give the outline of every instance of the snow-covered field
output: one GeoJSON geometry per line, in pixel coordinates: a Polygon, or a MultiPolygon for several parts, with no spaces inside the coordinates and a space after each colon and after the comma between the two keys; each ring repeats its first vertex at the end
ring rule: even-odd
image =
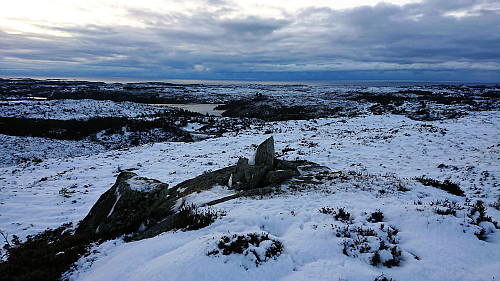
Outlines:
{"type": "Polygon", "coordinates": [[[36,101],[30,100],[6,100],[0,101],[0,117],[17,117],[30,118],[53,119],[61,120],[76,119],[86,119],[90,117],[137,117],[143,115],[150,115],[160,113],[171,110],[171,108],[130,102],[116,102],[105,100],[97,100],[86,99],[82,100],[40,100],[36,101]]]}
{"type": "MultiPolygon", "coordinates": [[[[369,115],[351,118],[332,118],[304,121],[289,121],[269,123],[219,137],[192,143],[159,143],[81,156],[54,157],[14,166],[0,167],[0,229],[5,233],[24,237],[71,222],[76,225],[87,213],[102,193],[111,187],[120,171],[129,169],[141,176],[158,179],[172,186],[202,173],[235,164],[239,157],[250,157],[258,144],[271,135],[274,136],[277,156],[288,160],[305,159],[329,167],[330,176],[305,186],[291,183],[282,187],[282,192],[261,197],[235,199],[214,206],[227,214],[201,230],[167,232],[153,238],[127,243],[117,239],[94,246],[90,255],[81,259],[66,277],[73,280],[372,280],[381,275],[394,280],[498,280],[500,276],[500,231],[485,221],[479,226],[470,223],[469,213],[472,205],[481,199],[493,221],[500,221],[499,201],[500,193],[500,113],[496,111],[472,112],[463,118],[429,122],[415,121],[399,115],[369,115]],[[258,264],[253,254],[212,254],[223,236],[245,235],[251,233],[266,233],[271,238],[282,243],[284,251],[276,258],[258,264]],[[355,229],[371,229],[377,232],[364,243],[373,248],[397,229],[391,244],[401,251],[400,266],[371,265],[372,250],[343,252],[359,233],[355,229]],[[425,186],[412,178],[420,176],[457,183],[465,193],[465,197],[456,196],[430,186],[425,186]],[[334,209],[343,208],[352,215],[349,221],[336,220],[333,215],[320,212],[323,207],[334,209]],[[440,215],[435,212],[445,208],[456,201],[456,215],[440,215]],[[370,213],[381,211],[384,217],[382,222],[369,221],[370,213]],[[482,227],[487,230],[487,240],[479,240],[475,235],[482,227]]],[[[201,205],[210,200],[234,193],[226,187],[217,186],[212,190],[190,195],[187,200],[201,205]]],[[[392,258],[388,250],[380,250],[381,262],[392,258]]],[[[255,247],[256,252],[264,251],[267,244],[255,247]]],[[[34,139],[40,146],[31,149],[43,149],[43,141],[34,139]]]]}

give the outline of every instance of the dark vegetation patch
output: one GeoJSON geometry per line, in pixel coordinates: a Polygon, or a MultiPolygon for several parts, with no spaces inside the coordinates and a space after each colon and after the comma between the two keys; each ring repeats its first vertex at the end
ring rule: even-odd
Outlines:
{"type": "Polygon", "coordinates": [[[490,204],[491,207],[495,208],[495,209],[500,211],[500,197],[498,197],[496,202],[490,204]]]}
{"type": "MultiPolygon", "coordinates": [[[[0,133],[15,136],[22,136],[41,137],[64,140],[82,140],[87,138],[98,141],[97,134],[101,132],[105,135],[110,136],[114,134],[124,135],[126,132],[135,133],[148,132],[152,130],[159,130],[169,136],[167,140],[176,141],[192,141],[190,134],[182,130],[169,119],[165,118],[159,118],[152,120],[134,119],[123,117],[95,117],[84,120],[78,120],[74,119],[70,120],[36,119],[8,117],[0,117],[0,133]]],[[[141,144],[141,135],[137,134],[131,138],[132,145],[136,145],[141,144]]]]}
{"type": "Polygon", "coordinates": [[[262,232],[264,233],[249,233],[245,235],[239,235],[235,234],[222,236],[217,244],[217,249],[211,251],[207,254],[208,256],[222,254],[222,255],[241,254],[247,256],[254,261],[256,266],[271,259],[276,259],[283,251],[283,245],[280,241],[269,238],[269,234],[262,232]],[[271,243],[262,243],[267,241],[271,243]]]}
{"type": "Polygon", "coordinates": [[[223,105],[216,107],[217,110],[225,110],[222,115],[228,117],[243,117],[260,119],[266,121],[302,120],[331,116],[336,116],[341,110],[341,108],[331,108],[319,106],[301,105],[292,105],[282,104],[282,102],[272,98],[264,96],[257,96],[250,99],[233,100],[223,105]]]}
{"type": "Polygon", "coordinates": [[[211,208],[199,209],[193,204],[188,205],[184,205],[179,209],[177,218],[172,225],[172,229],[183,230],[197,230],[205,227],[209,225],[219,218],[227,214],[223,211],[221,211],[211,208]]]}
{"type": "Polygon", "coordinates": [[[59,280],[62,274],[68,270],[81,256],[87,253],[91,243],[97,241],[95,238],[85,234],[72,234],[70,230],[71,224],[67,224],[55,229],[49,229],[34,236],[28,236],[26,241],[22,242],[15,236],[11,243],[7,243],[3,250],[7,252],[8,259],[0,264],[0,280],[59,280]]]}
{"type": "Polygon", "coordinates": [[[382,275],[378,276],[373,280],[375,281],[393,281],[393,279],[391,278],[389,279],[382,274],[382,275]]]}
{"type": "Polygon", "coordinates": [[[456,210],[450,209],[452,208],[443,209],[439,208],[435,208],[434,210],[436,214],[443,215],[451,215],[455,216],[456,214],[456,210]]]}
{"type": "Polygon", "coordinates": [[[397,244],[399,241],[397,229],[390,226],[385,227],[382,223],[377,231],[373,228],[359,226],[357,227],[352,227],[334,228],[337,237],[344,238],[342,245],[343,245],[342,253],[347,256],[363,258],[368,259],[371,265],[376,266],[382,265],[389,268],[399,266],[402,259],[402,252],[397,244]],[[385,259],[381,259],[380,251],[386,251],[384,255],[385,259]]]}
{"type": "Polygon", "coordinates": [[[424,185],[427,186],[431,186],[448,192],[454,195],[461,196],[465,196],[465,193],[460,188],[458,184],[454,183],[449,180],[448,179],[443,182],[430,178],[426,178],[427,177],[423,176],[414,178],[416,180],[420,182],[424,185]]]}
{"type": "Polygon", "coordinates": [[[384,216],[382,212],[380,210],[376,210],[378,211],[373,212],[367,220],[368,221],[374,223],[378,222],[382,222],[384,220],[384,216]]]}
{"type": "Polygon", "coordinates": [[[320,210],[320,212],[324,214],[328,214],[333,215],[333,218],[338,221],[344,222],[346,223],[351,221],[351,214],[348,212],[343,208],[339,208],[336,210],[332,208],[328,207],[322,207],[320,210]]]}
{"type": "Polygon", "coordinates": [[[393,93],[362,92],[356,93],[358,94],[350,98],[350,100],[361,101],[361,100],[386,106],[390,105],[397,106],[401,105],[405,102],[433,102],[437,104],[447,105],[460,104],[476,105],[474,98],[476,96],[468,91],[456,91],[452,93],[440,92],[434,92],[426,90],[410,90],[403,90],[393,93]]]}

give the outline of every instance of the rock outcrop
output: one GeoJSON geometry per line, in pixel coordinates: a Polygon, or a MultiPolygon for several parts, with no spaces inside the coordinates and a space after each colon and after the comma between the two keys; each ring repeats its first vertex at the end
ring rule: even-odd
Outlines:
{"type": "Polygon", "coordinates": [[[255,165],[258,166],[264,166],[269,171],[273,169],[274,167],[274,155],[275,151],[274,146],[274,138],[271,136],[258,146],[258,147],[255,153],[255,165]]]}
{"type": "Polygon", "coordinates": [[[76,233],[86,233],[95,234],[101,237],[105,238],[118,236],[125,233],[136,231],[141,228],[145,228],[154,221],[153,214],[157,212],[157,208],[167,201],[173,190],[168,189],[168,185],[157,180],[140,177],[136,174],[131,172],[121,172],[114,185],[99,198],[88,214],[80,223],[76,233]]]}
{"type": "Polygon", "coordinates": [[[276,159],[274,155],[274,139],[270,137],[257,147],[254,162],[246,158],[240,158],[235,166],[231,166],[211,172],[205,173],[197,177],[185,181],[171,188],[166,184],[157,180],[140,177],[136,174],[131,172],[124,172],[120,173],[114,185],[100,197],[88,214],[80,223],[76,231],[78,233],[84,233],[107,239],[132,233],[135,240],[154,236],[163,232],[176,228],[186,217],[177,207],[184,201],[184,197],[192,193],[210,189],[215,185],[222,185],[240,191],[234,194],[205,203],[211,207],[222,202],[244,196],[252,196],[271,192],[273,188],[294,177],[300,175],[299,169],[306,171],[319,165],[305,161],[288,161],[276,159]]]}
{"type": "Polygon", "coordinates": [[[182,218],[175,209],[179,199],[192,193],[210,189],[215,185],[226,185],[231,174],[234,169],[234,165],[212,172],[203,174],[195,178],[187,180],[171,188],[165,183],[152,179],[143,178],[132,172],[124,172],[120,173],[114,185],[99,198],[85,218],[80,222],[76,232],[85,233],[102,238],[111,238],[130,233],[146,233],[140,237],[150,237],[172,229],[178,224],[178,219],[182,218]]]}
{"type": "Polygon", "coordinates": [[[246,158],[240,158],[231,177],[231,187],[238,190],[248,190],[261,187],[268,185],[275,185],[283,182],[299,174],[296,165],[288,161],[275,159],[274,152],[274,140],[272,136],[259,145],[255,153],[254,161],[250,161],[246,158]]]}

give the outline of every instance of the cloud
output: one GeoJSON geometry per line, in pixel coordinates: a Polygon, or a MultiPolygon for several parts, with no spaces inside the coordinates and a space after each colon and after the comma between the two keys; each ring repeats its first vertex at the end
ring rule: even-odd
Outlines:
{"type": "Polygon", "coordinates": [[[359,78],[361,73],[384,71],[403,78],[420,77],[432,77],[431,73],[465,79],[475,72],[484,74],[488,77],[500,77],[500,6],[494,1],[456,1],[430,0],[401,6],[382,2],[373,6],[362,6],[341,10],[313,7],[298,10],[292,13],[283,10],[284,17],[275,18],[254,15],[234,16],[238,8],[233,2],[218,0],[207,0],[199,7],[184,11],[156,11],[144,9],[129,8],[126,13],[133,26],[96,24],[55,26],[36,22],[39,28],[54,31],[46,33],[24,33],[16,34],[0,31],[0,51],[3,57],[0,75],[24,73],[37,76],[39,72],[71,73],[89,76],[122,76],[174,78],[239,79],[247,77],[259,78],[278,77],[308,77],[335,78],[339,72],[359,78]],[[427,74],[423,76],[414,71],[427,74]]]}
{"type": "Polygon", "coordinates": [[[287,25],[290,22],[286,20],[268,19],[251,16],[241,19],[233,19],[223,20],[217,24],[225,30],[226,35],[242,35],[252,37],[257,37],[266,36],[278,30],[287,25]]]}

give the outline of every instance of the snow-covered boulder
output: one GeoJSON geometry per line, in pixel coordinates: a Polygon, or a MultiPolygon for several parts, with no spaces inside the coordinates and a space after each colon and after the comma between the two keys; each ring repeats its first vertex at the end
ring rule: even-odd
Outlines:
{"type": "Polygon", "coordinates": [[[168,185],[157,180],[140,177],[136,174],[131,172],[122,172],[118,177],[114,185],[100,197],[88,214],[80,223],[76,232],[96,234],[101,237],[106,238],[116,236],[146,228],[155,218],[158,207],[167,201],[170,197],[174,196],[168,188],[168,185]]]}

